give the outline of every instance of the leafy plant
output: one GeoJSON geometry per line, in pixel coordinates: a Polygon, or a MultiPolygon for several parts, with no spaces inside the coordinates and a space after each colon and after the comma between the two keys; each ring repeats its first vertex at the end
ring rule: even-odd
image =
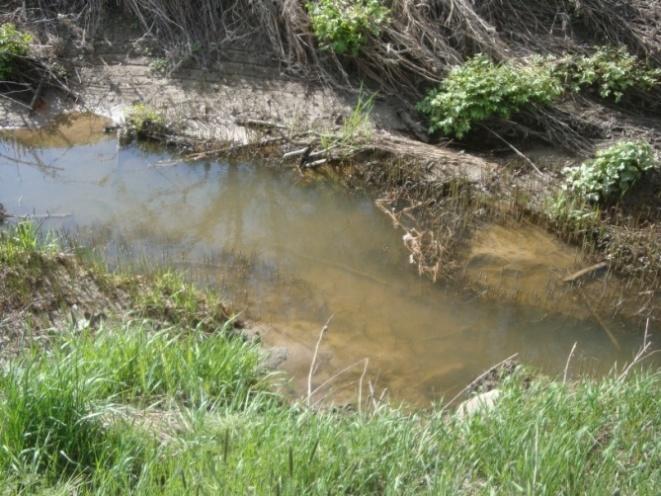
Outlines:
{"type": "Polygon", "coordinates": [[[126,120],[129,129],[140,135],[148,133],[151,130],[165,128],[165,117],[155,109],[143,103],[134,104],[129,110],[128,109],[126,120]]]}
{"type": "Polygon", "coordinates": [[[158,75],[163,76],[167,75],[171,65],[169,59],[159,57],[154,59],[149,65],[150,71],[154,74],[158,75]]]}
{"type": "Polygon", "coordinates": [[[306,7],[311,19],[313,31],[325,49],[331,49],[339,54],[349,53],[355,55],[364,44],[369,34],[378,36],[382,28],[390,20],[390,9],[382,4],[380,0],[320,0],[316,2],[307,2],[306,7]]]}
{"type": "Polygon", "coordinates": [[[418,106],[419,110],[429,116],[431,133],[441,129],[445,133],[460,138],[470,131],[475,124],[493,116],[506,118],[530,104],[548,104],[563,93],[563,87],[553,73],[552,66],[541,59],[535,60],[532,64],[523,65],[512,62],[497,64],[491,62],[486,55],[477,55],[462,65],[454,68],[442,83],[440,87],[429,92],[427,96],[418,106]]]}
{"type": "Polygon", "coordinates": [[[21,32],[16,28],[14,24],[8,23],[0,25],[0,79],[4,80],[10,78],[15,71],[17,58],[27,55],[32,38],[30,34],[21,32]]]}
{"type": "Polygon", "coordinates": [[[616,196],[622,197],[635,185],[644,173],[658,166],[655,160],[653,149],[648,143],[637,141],[624,141],[598,152],[593,160],[585,162],[579,166],[565,169],[566,179],[564,190],[590,202],[606,201],[616,196]]]}
{"type": "Polygon", "coordinates": [[[636,88],[647,90],[661,84],[661,69],[652,69],[645,67],[636,56],[627,52],[626,48],[600,47],[593,55],[578,57],[565,57],[556,64],[555,72],[571,90],[576,92],[586,88],[595,88],[601,98],[613,98],[617,103],[627,91],[636,88]]]}

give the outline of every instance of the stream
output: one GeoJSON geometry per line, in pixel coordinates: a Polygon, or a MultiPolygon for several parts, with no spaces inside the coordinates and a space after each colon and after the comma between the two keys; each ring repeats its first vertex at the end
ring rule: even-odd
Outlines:
{"type": "MultiPolygon", "coordinates": [[[[591,319],[543,312],[528,305],[483,300],[449,284],[434,284],[418,276],[409,260],[400,235],[365,193],[347,190],[328,181],[303,180],[297,173],[250,163],[203,162],[183,163],[162,148],[139,145],[120,147],[114,135],[105,135],[99,118],[87,115],[65,119],[45,130],[6,132],[0,144],[0,200],[13,216],[33,216],[42,227],[90,244],[103,252],[113,267],[165,266],[177,268],[200,283],[218,290],[232,308],[262,324],[264,343],[281,351],[283,368],[291,378],[291,391],[304,391],[311,358],[322,325],[333,316],[320,348],[315,384],[319,384],[346,368],[322,393],[342,403],[356,397],[360,375],[378,392],[386,388],[391,399],[422,405],[452,396],[488,367],[517,352],[521,361],[551,374],[562,374],[573,345],[578,342],[570,373],[604,374],[615,365],[629,361],[641,344],[643,330],[621,320],[607,322],[622,347],[617,351],[599,324],[591,319]]],[[[541,232],[516,238],[516,244],[544,243],[538,258],[575,261],[574,251],[541,232]]]]}

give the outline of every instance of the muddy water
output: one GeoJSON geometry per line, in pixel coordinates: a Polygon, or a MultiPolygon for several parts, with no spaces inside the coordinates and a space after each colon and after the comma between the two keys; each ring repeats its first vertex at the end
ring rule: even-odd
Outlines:
{"type": "MultiPolygon", "coordinates": [[[[607,322],[623,348],[617,351],[599,325],[594,321],[544,313],[529,306],[487,302],[418,278],[410,266],[399,235],[365,195],[350,193],[327,183],[302,181],[297,175],[252,164],[231,165],[221,162],[175,164],[165,152],[132,146],[120,149],[115,138],[99,135],[100,123],[92,119],[66,140],[56,139],[58,126],[40,135],[23,132],[0,142],[0,200],[14,216],[35,216],[45,227],[70,231],[104,249],[112,262],[128,263],[147,258],[154,263],[162,260],[219,289],[235,308],[265,323],[261,332],[266,343],[281,348],[282,367],[292,375],[292,390],[304,391],[308,369],[320,327],[332,315],[333,319],[321,347],[315,381],[317,385],[357,362],[318,393],[318,399],[330,393],[338,402],[356,398],[358,381],[369,359],[364,390],[370,382],[378,392],[387,387],[391,398],[422,404],[452,395],[487,367],[516,352],[526,362],[553,374],[563,370],[573,342],[579,342],[571,371],[599,374],[629,359],[641,343],[641,331],[620,322],[607,322]]],[[[511,269],[525,281],[529,271],[536,287],[540,272],[559,276],[581,266],[574,252],[530,225],[522,232],[499,228],[485,231],[482,245],[514,246],[520,263],[511,269]]],[[[478,273],[488,254],[476,251],[470,270],[478,273]]],[[[497,277],[485,268],[484,277],[497,277]]]]}

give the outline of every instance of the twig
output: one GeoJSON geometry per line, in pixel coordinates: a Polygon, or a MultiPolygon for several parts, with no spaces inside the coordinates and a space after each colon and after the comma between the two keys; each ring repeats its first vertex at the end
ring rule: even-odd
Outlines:
{"type": "Polygon", "coordinates": [[[307,163],[303,166],[306,168],[315,168],[322,165],[327,163],[328,161],[326,158],[322,159],[307,163]]]}
{"type": "Polygon", "coordinates": [[[309,151],[310,147],[306,145],[306,147],[288,152],[284,154],[282,158],[286,159],[302,155],[309,151]]]}
{"type": "Polygon", "coordinates": [[[289,128],[284,125],[273,122],[261,120],[253,119],[236,119],[235,122],[238,125],[244,127],[257,127],[278,129],[285,130],[289,128]]]}
{"type": "Polygon", "coordinates": [[[307,392],[308,390],[307,401],[308,407],[310,404],[312,393],[312,383],[313,375],[315,370],[316,362],[320,346],[324,336],[327,331],[332,320],[334,316],[332,314],[321,329],[318,339],[316,343],[315,348],[308,375],[307,392]]]}
{"type": "Polygon", "coordinates": [[[573,345],[568,357],[565,367],[564,371],[563,380],[563,384],[566,384],[571,359],[577,346],[577,342],[576,341],[573,345]]]}
{"type": "Polygon", "coordinates": [[[33,111],[32,107],[18,100],[12,98],[6,95],[7,94],[0,93],[0,98],[3,98],[15,104],[16,104],[29,111],[33,111]]]}
{"type": "Polygon", "coordinates": [[[358,394],[358,412],[362,414],[362,396],[363,382],[366,375],[369,363],[369,358],[365,358],[364,363],[364,367],[359,381],[358,394]]]}
{"type": "Polygon", "coordinates": [[[32,214],[22,215],[16,216],[16,218],[25,220],[26,219],[56,219],[72,217],[73,214],[69,213],[47,213],[45,214],[32,214]]]}
{"type": "Polygon", "coordinates": [[[570,283],[582,278],[595,272],[600,271],[607,268],[608,264],[605,262],[601,262],[596,264],[578,271],[564,278],[563,281],[565,283],[570,283]]]}
{"type": "Polygon", "coordinates": [[[522,152],[509,142],[502,137],[502,136],[491,129],[485,126],[481,126],[500,140],[509,147],[512,151],[531,165],[538,175],[545,178],[547,177],[537,166],[533,161],[522,152]]]}
{"type": "Polygon", "coordinates": [[[652,343],[649,337],[649,317],[646,321],[645,331],[643,338],[643,344],[637,353],[634,357],[631,363],[627,366],[617,380],[623,380],[628,374],[631,369],[638,363],[644,359],[648,356],[652,355],[655,352],[647,354],[647,351],[652,343]]]}
{"type": "Polygon", "coordinates": [[[46,78],[42,76],[38,85],[36,91],[35,91],[29,106],[33,111],[35,108],[35,106],[40,96],[43,89],[44,83],[46,78]]]}

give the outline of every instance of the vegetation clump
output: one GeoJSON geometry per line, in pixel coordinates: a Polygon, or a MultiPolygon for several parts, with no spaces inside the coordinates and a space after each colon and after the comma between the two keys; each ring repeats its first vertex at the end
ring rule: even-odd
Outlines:
{"type": "Polygon", "coordinates": [[[505,118],[531,104],[549,104],[563,93],[563,88],[549,64],[539,63],[524,65],[511,62],[496,64],[484,55],[478,55],[460,66],[455,67],[437,89],[431,90],[418,107],[430,119],[430,132],[441,130],[446,134],[462,138],[477,124],[493,116],[505,118]]]}
{"type": "Polygon", "coordinates": [[[222,328],[231,317],[228,311],[215,295],[205,293],[184,280],[180,274],[170,271],[166,271],[151,278],[146,285],[135,285],[134,290],[135,311],[137,315],[170,324],[199,329],[208,332],[213,332],[222,328]]]}
{"type": "Polygon", "coordinates": [[[130,107],[127,113],[126,120],[129,133],[137,135],[139,137],[149,137],[164,131],[166,126],[165,116],[152,107],[143,103],[137,103],[130,107]]]}
{"type": "Polygon", "coordinates": [[[322,134],[320,138],[320,143],[323,149],[328,152],[338,147],[340,155],[344,154],[349,155],[356,145],[368,140],[373,135],[374,129],[370,117],[374,104],[375,94],[369,95],[361,89],[355,105],[351,112],[342,123],[339,131],[322,134]]]}
{"type": "Polygon", "coordinates": [[[567,56],[562,58],[550,57],[536,57],[526,61],[511,60],[497,64],[484,55],[478,55],[452,70],[438,88],[432,89],[418,105],[418,109],[429,117],[430,132],[441,131],[448,135],[462,138],[477,124],[491,117],[509,118],[513,114],[534,104],[547,106],[551,104],[565,94],[594,88],[601,98],[612,98],[618,103],[627,92],[634,90],[645,92],[658,87],[661,82],[661,69],[648,68],[623,47],[615,48],[602,47],[590,56],[567,56]]]}
{"type": "Polygon", "coordinates": [[[390,9],[379,0],[321,0],[314,2],[308,2],[306,5],[315,35],[325,49],[332,49],[335,53],[356,55],[365,42],[369,34],[378,36],[383,26],[388,22],[390,15],[390,9]]]}
{"type": "Polygon", "coordinates": [[[566,181],[564,187],[566,192],[592,203],[605,202],[614,198],[621,198],[638,182],[645,172],[649,171],[658,166],[652,147],[647,142],[637,141],[624,141],[597,152],[595,158],[585,162],[579,166],[565,169],[566,181]]]}
{"type": "Polygon", "coordinates": [[[29,46],[32,41],[32,36],[28,33],[24,33],[18,30],[14,24],[8,23],[0,25],[0,80],[5,80],[10,79],[16,70],[17,60],[28,55],[29,50],[29,46]]]}
{"type": "Polygon", "coordinates": [[[594,88],[600,97],[605,99],[612,98],[618,103],[627,92],[636,88],[642,91],[650,90],[661,84],[661,69],[652,69],[644,66],[636,56],[629,53],[625,47],[601,47],[591,55],[576,57],[566,57],[556,62],[555,72],[574,93],[584,89],[594,88]]]}

